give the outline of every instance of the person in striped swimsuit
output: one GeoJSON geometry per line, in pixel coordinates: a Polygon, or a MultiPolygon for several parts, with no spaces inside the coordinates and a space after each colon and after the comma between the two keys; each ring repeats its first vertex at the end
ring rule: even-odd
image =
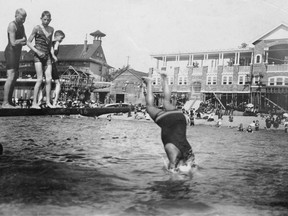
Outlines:
{"type": "Polygon", "coordinates": [[[39,92],[43,79],[43,68],[44,70],[45,81],[46,97],[46,106],[52,108],[54,107],[51,103],[51,93],[52,73],[52,69],[51,52],[54,51],[52,45],[52,38],[54,31],[53,27],[49,26],[51,19],[51,15],[49,11],[43,11],[41,18],[41,24],[34,27],[30,36],[27,41],[27,45],[34,53],[34,61],[37,78],[34,88],[33,101],[31,108],[40,109],[38,101],[39,92]],[[33,39],[35,39],[35,47],[32,43],[33,39]]]}

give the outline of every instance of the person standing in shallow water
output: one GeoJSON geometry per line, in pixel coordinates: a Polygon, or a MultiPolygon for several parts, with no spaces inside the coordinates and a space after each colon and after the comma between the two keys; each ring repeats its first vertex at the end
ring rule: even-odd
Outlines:
{"type": "Polygon", "coordinates": [[[186,135],[187,124],[186,119],[182,111],[178,111],[175,106],[170,103],[170,98],[171,96],[168,84],[168,79],[166,73],[161,73],[162,80],[162,84],[164,95],[163,110],[160,109],[154,106],[154,97],[152,89],[152,79],[148,77],[143,77],[143,80],[146,86],[145,101],[146,99],[146,110],[150,116],[159,127],[161,127],[161,137],[164,147],[166,153],[169,160],[168,170],[172,171],[178,171],[179,165],[184,165],[192,167],[194,164],[194,160],[195,158],[191,146],[187,140],[186,135]]]}
{"type": "Polygon", "coordinates": [[[5,53],[6,64],[7,74],[7,79],[4,86],[4,97],[2,105],[2,108],[15,108],[15,104],[13,104],[12,97],[16,81],[19,75],[19,64],[22,48],[22,46],[26,45],[26,36],[24,27],[24,23],[27,15],[24,9],[21,8],[16,10],[15,17],[14,21],[10,22],[7,30],[8,38],[8,45],[6,46],[5,53]]]}

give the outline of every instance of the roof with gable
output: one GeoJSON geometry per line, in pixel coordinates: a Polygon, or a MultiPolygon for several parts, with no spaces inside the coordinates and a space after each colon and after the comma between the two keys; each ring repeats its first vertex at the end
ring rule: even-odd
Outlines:
{"type": "MultiPolygon", "coordinates": [[[[101,64],[110,68],[112,68],[111,66],[107,64],[105,56],[102,47],[100,43],[95,43],[97,44],[87,44],[87,48],[85,53],[84,48],[84,44],[70,44],[60,45],[58,56],[59,60],[62,61],[77,61],[81,60],[86,61],[92,61],[98,64],[101,64]],[[96,54],[97,53],[96,51],[97,51],[102,54],[102,59],[99,59],[96,54]]],[[[34,55],[32,50],[31,49],[28,53],[25,49],[21,55],[21,61],[33,61],[33,57],[34,55]]],[[[4,55],[4,51],[0,51],[0,62],[6,62],[6,60],[4,55]]]]}
{"type": "MultiPolygon", "coordinates": [[[[25,49],[23,52],[22,50],[21,57],[21,61],[32,61],[33,59],[33,54],[31,52],[27,52],[25,49]]],[[[0,51],[0,62],[6,62],[4,51],[0,51]]]]}
{"type": "Polygon", "coordinates": [[[126,72],[130,73],[136,77],[140,80],[143,78],[141,77],[147,77],[148,75],[149,74],[144,72],[133,70],[135,69],[129,68],[125,70],[124,70],[121,72],[115,77],[114,78],[113,80],[117,79],[117,77],[122,76],[120,75],[126,72]]]}
{"type": "Polygon", "coordinates": [[[61,60],[68,60],[83,59],[83,60],[91,58],[91,56],[95,53],[99,46],[95,46],[94,44],[87,44],[87,50],[85,53],[84,48],[84,44],[70,44],[68,45],[61,45],[59,48],[58,58],[61,60]]]}
{"type": "Polygon", "coordinates": [[[252,43],[254,45],[260,42],[260,41],[267,40],[271,40],[284,39],[288,39],[288,26],[284,24],[281,24],[276,27],[263,35],[252,43]]]}

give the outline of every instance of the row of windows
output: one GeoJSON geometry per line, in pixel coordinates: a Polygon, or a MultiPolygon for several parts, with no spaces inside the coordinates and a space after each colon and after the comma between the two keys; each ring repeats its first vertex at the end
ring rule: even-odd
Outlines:
{"type": "MultiPolygon", "coordinates": [[[[270,77],[268,80],[268,85],[271,86],[284,86],[282,85],[288,86],[288,77],[282,77],[278,76],[280,77],[270,77]]],[[[227,76],[223,76],[222,79],[221,84],[224,85],[232,85],[233,83],[233,76],[231,75],[225,75],[227,76]]],[[[246,75],[239,75],[238,78],[238,85],[244,85],[248,83],[249,83],[249,81],[246,75]]],[[[207,76],[206,84],[209,85],[216,85],[217,83],[217,76],[207,76]]],[[[252,84],[257,85],[260,80],[260,77],[256,77],[252,79],[252,84]]]]}
{"type": "MultiPolygon", "coordinates": [[[[224,85],[232,85],[233,83],[233,76],[231,75],[224,75],[226,76],[222,76],[222,80],[221,84],[224,85]]],[[[214,76],[207,76],[206,84],[209,85],[216,85],[217,83],[217,77],[216,75],[214,76]]],[[[239,76],[238,84],[240,84],[240,85],[244,83],[244,79],[245,77],[244,75],[242,76],[243,75],[239,76]]]]}
{"type": "MultiPolygon", "coordinates": [[[[188,77],[184,76],[179,76],[178,79],[178,85],[187,85],[188,81],[188,77]]],[[[154,77],[153,80],[153,85],[161,85],[161,78],[159,77],[154,77]]],[[[172,76],[168,77],[168,81],[169,85],[173,85],[174,83],[174,78],[175,77],[172,76]]]]}
{"type": "MultiPolygon", "coordinates": [[[[233,83],[233,76],[231,75],[226,75],[222,77],[222,80],[221,84],[224,85],[232,85],[233,83]]],[[[207,80],[206,81],[207,85],[216,85],[217,83],[217,77],[216,75],[214,76],[207,76],[207,80]]],[[[178,85],[187,85],[188,81],[188,77],[184,76],[179,76],[178,79],[178,85]]],[[[238,79],[238,83],[239,85],[243,85],[247,83],[247,79],[245,75],[239,75],[238,79]]],[[[153,85],[161,85],[161,78],[159,77],[154,77],[153,80],[153,85]]],[[[169,85],[173,85],[174,83],[174,78],[175,77],[172,76],[168,77],[168,81],[169,85]]],[[[256,79],[254,83],[256,83],[257,80],[256,79]]]]}
{"type": "MultiPolygon", "coordinates": [[[[233,76],[231,75],[224,75],[226,76],[222,76],[222,79],[221,84],[224,85],[232,85],[233,83],[233,76]]],[[[209,85],[216,85],[217,83],[217,77],[216,75],[214,76],[207,76],[206,84],[209,85]]],[[[249,81],[246,75],[239,75],[237,84],[240,85],[244,85],[248,83],[249,81]]],[[[253,84],[257,84],[259,80],[259,78],[254,78],[252,82],[253,84]]]]}
{"type": "Polygon", "coordinates": [[[284,86],[282,85],[288,86],[288,77],[270,77],[268,80],[268,85],[271,86],[284,86]]]}

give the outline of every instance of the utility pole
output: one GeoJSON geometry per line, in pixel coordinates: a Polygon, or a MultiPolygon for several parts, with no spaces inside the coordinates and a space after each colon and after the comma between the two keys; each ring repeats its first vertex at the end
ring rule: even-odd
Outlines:
{"type": "Polygon", "coordinates": [[[127,56],[127,66],[129,66],[129,62],[130,56],[127,56]]]}

